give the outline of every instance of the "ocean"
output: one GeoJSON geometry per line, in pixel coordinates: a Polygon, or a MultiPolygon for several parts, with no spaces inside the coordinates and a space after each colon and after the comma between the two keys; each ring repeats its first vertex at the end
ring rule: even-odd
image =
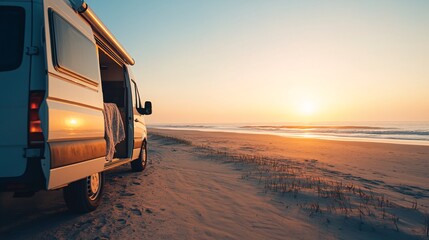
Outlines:
{"type": "Polygon", "coordinates": [[[392,143],[419,145],[429,145],[429,122],[320,122],[316,123],[308,123],[304,124],[300,123],[262,123],[222,124],[166,124],[152,125],[152,127],[167,129],[209,131],[231,132],[240,133],[265,134],[289,137],[325,139],[332,140],[355,141],[392,143]]]}

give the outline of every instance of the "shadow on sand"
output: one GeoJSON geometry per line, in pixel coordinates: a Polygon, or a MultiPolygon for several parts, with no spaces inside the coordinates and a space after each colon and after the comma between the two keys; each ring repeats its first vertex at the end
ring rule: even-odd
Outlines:
{"type": "MultiPolygon", "coordinates": [[[[67,208],[62,195],[62,190],[57,190],[53,191],[41,191],[36,193],[33,197],[27,198],[13,198],[13,193],[0,193],[0,239],[29,239],[33,234],[37,234],[43,232],[48,232],[55,229],[61,229],[61,226],[68,225],[66,226],[75,225],[86,215],[72,213],[67,208]]],[[[132,173],[127,165],[113,170],[106,172],[106,190],[113,188],[109,180],[132,173]]],[[[102,205],[110,204],[104,199],[102,205]]],[[[97,210],[102,212],[103,205],[97,210]]],[[[90,212],[88,216],[93,215],[90,212]]]]}

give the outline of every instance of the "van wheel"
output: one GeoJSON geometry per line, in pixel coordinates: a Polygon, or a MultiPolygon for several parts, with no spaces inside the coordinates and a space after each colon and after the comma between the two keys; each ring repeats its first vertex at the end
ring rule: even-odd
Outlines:
{"type": "Polygon", "coordinates": [[[147,164],[147,146],[146,142],[143,142],[143,145],[140,152],[139,158],[131,162],[131,165],[132,171],[137,172],[141,172],[146,168],[147,164]]]}
{"type": "Polygon", "coordinates": [[[99,172],[78,181],[72,183],[63,190],[63,196],[67,206],[71,211],[81,213],[85,213],[93,211],[99,206],[103,191],[104,187],[104,172],[99,172]]]}

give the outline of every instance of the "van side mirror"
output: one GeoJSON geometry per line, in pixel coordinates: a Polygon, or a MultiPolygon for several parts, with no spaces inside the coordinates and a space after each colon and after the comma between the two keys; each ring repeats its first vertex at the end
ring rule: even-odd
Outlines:
{"type": "Polygon", "coordinates": [[[151,115],[152,113],[152,103],[150,101],[146,101],[144,105],[144,108],[138,107],[137,110],[141,115],[151,115]]]}
{"type": "Polygon", "coordinates": [[[145,101],[145,107],[144,105],[145,115],[151,115],[152,113],[152,103],[149,101],[145,101]]]}

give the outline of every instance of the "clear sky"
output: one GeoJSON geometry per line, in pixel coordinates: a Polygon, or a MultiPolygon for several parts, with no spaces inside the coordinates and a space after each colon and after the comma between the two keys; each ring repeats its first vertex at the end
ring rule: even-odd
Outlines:
{"type": "Polygon", "coordinates": [[[90,6],[132,55],[136,61],[134,73],[138,79],[143,100],[152,100],[155,113],[147,118],[149,123],[212,123],[342,121],[429,121],[429,0],[385,0],[333,1],[241,0],[140,0],[115,1],[86,0],[90,6]]]}

